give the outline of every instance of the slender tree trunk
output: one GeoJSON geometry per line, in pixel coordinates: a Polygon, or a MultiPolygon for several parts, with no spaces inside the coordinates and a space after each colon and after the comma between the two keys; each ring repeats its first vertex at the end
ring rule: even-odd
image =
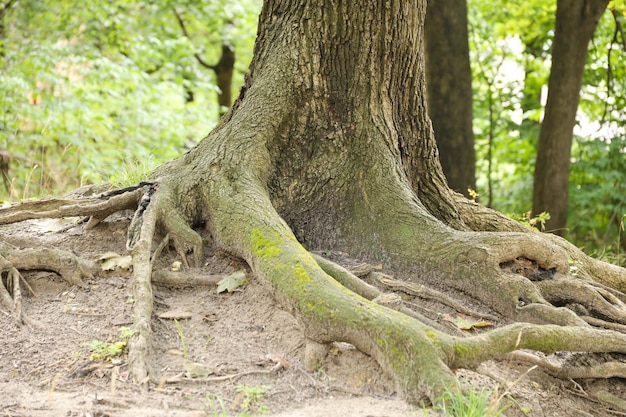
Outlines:
{"type": "Polygon", "coordinates": [[[587,49],[600,17],[608,5],[608,0],[558,0],[557,5],[555,32],[552,55],[552,66],[549,79],[549,89],[544,118],[540,132],[534,178],[533,205],[533,213],[537,214],[545,211],[550,213],[551,218],[546,224],[546,229],[560,235],[564,234],[566,229],[568,198],[568,189],[571,147],[585,62],[587,58],[587,49]]]}
{"type": "Polygon", "coordinates": [[[231,92],[232,88],[232,82],[235,60],[235,52],[233,48],[227,44],[223,44],[221,57],[217,64],[211,67],[214,71],[216,75],[217,86],[220,90],[218,95],[219,115],[222,116],[228,111],[232,103],[232,96],[231,92]]]}
{"type": "Polygon", "coordinates": [[[429,113],[431,118],[442,166],[450,188],[467,196],[468,188],[476,189],[475,172],[474,136],[472,128],[472,79],[469,55],[467,9],[466,1],[448,0],[429,0],[425,24],[426,64],[429,113]]]}

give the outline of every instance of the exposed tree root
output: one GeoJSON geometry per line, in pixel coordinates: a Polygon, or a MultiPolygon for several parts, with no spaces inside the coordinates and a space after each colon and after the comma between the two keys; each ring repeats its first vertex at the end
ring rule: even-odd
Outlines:
{"type": "Polygon", "coordinates": [[[245,376],[254,375],[271,375],[276,373],[285,367],[285,363],[278,361],[272,368],[264,370],[257,370],[245,371],[234,374],[232,374],[200,378],[185,378],[185,372],[166,379],[162,382],[166,383],[189,382],[201,383],[212,382],[217,382],[233,380],[241,378],[245,376]]]}
{"type": "MultiPolygon", "coordinates": [[[[312,346],[345,340],[371,355],[396,378],[399,390],[411,401],[419,401],[424,393],[433,401],[437,401],[442,393],[455,379],[451,369],[459,367],[474,368],[483,361],[523,349],[530,349],[550,354],[557,351],[612,352],[626,353],[626,335],[614,331],[594,329],[580,319],[576,326],[514,324],[471,337],[457,337],[447,334],[450,330],[407,308],[398,297],[391,296],[364,282],[349,271],[319,256],[314,257],[299,244],[289,229],[273,210],[267,196],[262,193],[251,199],[228,192],[231,203],[221,205],[228,215],[215,211],[211,221],[215,230],[233,229],[237,225],[237,234],[217,236],[223,246],[246,260],[258,276],[269,281],[277,291],[278,297],[300,317],[312,346]]],[[[117,205],[107,203],[107,213],[115,208],[127,209],[131,199],[138,208],[129,228],[128,247],[133,257],[134,333],[129,342],[129,365],[134,379],[142,384],[151,378],[158,382],[150,367],[152,302],[151,282],[179,276],[167,271],[153,271],[152,262],[164,245],[160,245],[152,255],[152,244],[158,224],[164,227],[182,260],[191,255],[190,265],[198,264],[202,255],[202,242],[198,234],[189,227],[190,220],[178,212],[168,189],[152,184],[141,187],[142,196],[138,198],[138,188],[111,197],[132,196],[117,205]]],[[[567,274],[567,267],[540,252],[537,263],[545,271],[555,270],[541,280],[532,280],[520,274],[502,273],[517,287],[513,291],[519,303],[517,310],[535,314],[543,308],[549,321],[554,318],[554,311],[566,310],[553,307],[549,302],[576,302],[612,321],[623,323],[623,303],[614,291],[589,282],[566,280],[567,286],[559,287],[558,274],[567,274]],[[584,287],[585,295],[569,300],[564,296],[584,287]],[[547,300],[542,297],[543,293],[551,295],[547,300]]],[[[81,284],[83,276],[93,273],[93,265],[64,253],[48,251],[30,252],[7,247],[2,271],[15,282],[17,269],[42,268],[56,271],[73,284],[81,284]],[[45,261],[41,258],[63,260],[59,262],[45,261]],[[31,259],[30,263],[19,262],[25,258],[31,259]]],[[[545,360],[533,359],[535,363],[564,378],[625,376],[624,363],[611,361],[599,365],[564,368],[545,360]]],[[[495,317],[469,310],[443,294],[423,286],[396,280],[379,273],[371,272],[383,286],[421,297],[434,298],[459,311],[479,317],[495,317]]],[[[488,258],[496,261],[496,274],[503,259],[529,255],[524,243],[516,240],[517,248],[508,247],[506,256],[483,245],[488,239],[457,256],[458,263],[468,262],[475,267],[488,258]]],[[[101,206],[89,197],[86,205],[72,199],[74,207],[82,207],[77,211],[42,206],[45,216],[31,206],[30,218],[55,216],[69,212],[90,215],[89,206],[102,215],[101,206]]],[[[12,219],[22,218],[12,209],[12,219]]],[[[4,306],[7,293],[6,288],[2,297],[4,306]]],[[[15,297],[9,307],[15,307],[15,297]]],[[[557,315],[557,322],[565,320],[557,315]]]]}
{"type": "Polygon", "coordinates": [[[152,331],[151,324],[153,308],[153,296],[151,283],[152,269],[151,251],[157,220],[158,201],[151,201],[150,199],[157,187],[150,187],[143,196],[129,227],[129,234],[127,242],[127,246],[133,258],[133,272],[132,285],[134,297],[133,314],[133,334],[128,342],[128,348],[129,368],[135,381],[141,384],[148,382],[149,378],[155,376],[151,373],[149,356],[152,349],[152,331]]]}
{"type": "Polygon", "coordinates": [[[163,270],[155,270],[152,274],[152,282],[158,284],[166,286],[177,287],[189,286],[192,287],[217,286],[219,282],[227,276],[219,274],[209,275],[191,271],[187,272],[179,272],[163,270]]]}
{"type": "Polygon", "coordinates": [[[92,277],[98,269],[95,263],[78,257],[70,252],[57,249],[36,249],[32,248],[22,249],[17,248],[5,242],[0,242],[0,273],[3,279],[0,283],[0,301],[3,307],[11,311],[17,322],[32,325],[37,325],[22,312],[22,298],[20,284],[24,284],[30,292],[34,294],[28,284],[23,278],[19,270],[43,270],[56,272],[71,285],[83,285],[83,277],[92,277]]]}
{"type": "MultiPolygon", "coordinates": [[[[601,363],[588,363],[583,365],[579,365],[567,363],[555,363],[548,358],[538,356],[529,352],[521,351],[514,351],[502,357],[508,360],[529,363],[542,368],[554,377],[567,380],[595,379],[626,378],[626,363],[617,361],[608,361],[601,363]]],[[[605,390],[599,389],[592,389],[589,393],[591,397],[600,402],[622,411],[626,412],[626,402],[605,390]]]]}
{"type": "MultiPolygon", "coordinates": [[[[566,240],[558,236],[550,234],[541,234],[541,238],[546,240],[565,251],[568,261],[568,271],[562,270],[557,274],[549,268],[542,268],[533,257],[518,257],[509,259],[499,265],[504,269],[516,268],[516,272],[537,283],[538,290],[545,299],[555,305],[579,304],[599,315],[623,324],[626,313],[626,274],[623,268],[602,262],[590,257],[566,240]]],[[[459,194],[455,194],[455,201],[465,223],[470,229],[497,232],[523,232],[527,234],[537,234],[539,233],[495,211],[468,200],[459,194]]]]}
{"type": "Polygon", "coordinates": [[[150,183],[142,183],[137,186],[106,192],[93,197],[78,198],[46,199],[19,203],[2,209],[0,217],[0,224],[7,224],[32,219],[83,216],[91,216],[101,220],[120,210],[136,208],[139,201],[149,187],[150,183]]]}
{"type": "MultiPolygon", "coordinates": [[[[565,305],[580,306],[583,315],[596,314],[603,320],[625,325],[626,270],[593,260],[562,239],[533,232],[501,215],[450,193],[438,162],[436,146],[424,104],[424,78],[420,42],[424,3],[369,2],[367,14],[350,1],[327,13],[300,3],[264,2],[253,63],[237,101],[215,130],[192,150],[156,169],[151,182],[99,194],[23,203],[0,210],[0,224],[47,217],[91,216],[90,227],[120,209],[137,209],[128,230],[127,246],[133,256],[134,332],[128,343],[131,376],[139,383],[159,380],[150,367],[153,261],[169,240],[186,268],[201,265],[204,242],[193,228],[203,223],[218,247],[246,261],[255,276],[271,284],[283,306],[293,312],[303,325],[309,354],[334,341],[348,342],[374,358],[395,379],[397,390],[413,403],[426,396],[433,402],[440,401],[445,390],[457,384],[452,368],[474,368],[482,362],[524,348],[549,354],[558,351],[626,353],[626,333],[594,328],[565,305]],[[406,306],[398,297],[364,284],[347,271],[313,256],[300,242],[310,247],[344,251],[384,265],[408,282],[404,284],[382,276],[381,285],[422,297],[432,297],[460,311],[461,304],[427,288],[450,288],[482,304],[481,308],[513,321],[523,321],[470,337],[456,337],[406,306]],[[353,28],[368,27],[367,36],[338,23],[349,12],[353,28]],[[152,252],[156,232],[169,237],[152,252]],[[398,42],[388,42],[391,27],[398,42]]],[[[32,262],[56,271],[77,286],[90,268],[57,252],[59,262],[32,262]]],[[[9,250],[2,271],[12,285],[18,284],[19,258],[37,256],[9,250]]],[[[7,303],[14,311],[21,299],[16,291],[7,303]]],[[[586,369],[589,374],[607,369],[586,369]]]]}
{"type": "Polygon", "coordinates": [[[25,323],[31,325],[34,323],[22,313],[21,299],[20,282],[21,276],[18,270],[13,267],[5,258],[0,256],[0,274],[5,276],[7,284],[6,285],[0,281],[0,301],[3,307],[11,312],[13,316],[18,323],[25,323]],[[13,289],[13,294],[12,296],[7,288],[13,289]]]}
{"type": "Polygon", "coordinates": [[[622,378],[626,378],[626,363],[615,361],[610,361],[602,363],[582,365],[576,365],[559,363],[555,363],[548,358],[539,356],[525,351],[515,351],[505,355],[503,359],[518,361],[528,363],[539,366],[547,371],[555,377],[562,379],[577,379],[600,378],[611,378],[615,377],[622,378]]]}
{"type": "MultiPolygon", "coordinates": [[[[312,255],[322,270],[332,277],[343,286],[357,294],[380,305],[391,308],[416,319],[427,325],[444,332],[450,332],[450,329],[439,323],[411,309],[406,307],[402,299],[395,294],[391,293],[383,293],[379,290],[363,281],[347,269],[328,260],[319,255],[312,253],[312,255]]],[[[361,266],[367,271],[362,275],[366,275],[373,272],[373,267],[365,264],[361,266]]],[[[306,359],[306,361],[315,362],[315,359],[306,359]]],[[[459,331],[453,327],[452,331],[459,331]]],[[[317,356],[317,352],[312,355],[317,356]]]]}
{"type": "Polygon", "coordinates": [[[372,272],[371,275],[381,284],[389,288],[393,288],[411,295],[436,301],[451,308],[460,313],[490,320],[497,320],[498,318],[492,315],[475,311],[464,306],[448,295],[420,284],[398,280],[384,274],[376,272],[372,272]]]}

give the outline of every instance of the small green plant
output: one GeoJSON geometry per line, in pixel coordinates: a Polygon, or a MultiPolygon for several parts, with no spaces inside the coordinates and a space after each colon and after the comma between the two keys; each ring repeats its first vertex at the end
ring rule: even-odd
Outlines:
{"type": "Polygon", "coordinates": [[[123,326],[119,328],[120,337],[117,341],[110,343],[100,341],[96,339],[86,344],[91,350],[90,360],[94,361],[98,360],[107,361],[122,354],[123,351],[127,344],[128,340],[134,333],[132,329],[123,326]]]}
{"type": "Polygon", "coordinates": [[[152,172],[158,165],[158,164],[153,157],[149,157],[142,161],[136,160],[134,162],[126,161],[125,166],[120,167],[116,167],[115,172],[109,178],[109,182],[116,187],[125,187],[133,185],[146,180],[152,172]]]}
{"type": "Polygon", "coordinates": [[[467,189],[469,197],[474,201],[477,202],[480,196],[480,195],[477,191],[471,188],[469,188],[467,189]]]}
{"type": "Polygon", "coordinates": [[[501,416],[507,407],[500,404],[501,396],[498,396],[497,392],[484,388],[477,390],[464,391],[458,386],[448,390],[444,393],[438,410],[448,416],[461,417],[497,417],[501,416]]]}
{"type": "Polygon", "coordinates": [[[616,244],[617,250],[617,254],[616,255],[618,260],[618,264],[620,264],[620,259],[621,261],[620,254],[620,250],[622,237],[622,233],[625,231],[626,215],[626,214],[623,214],[620,220],[618,231],[617,246],[616,244]]]}
{"type": "Polygon", "coordinates": [[[183,353],[183,358],[186,359],[188,355],[187,348],[185,341],[185,337],[181,326],[177,319],[174,319],[175,326],[181,342],[181,346],[183,353]]]}
{"type": "Polygon", "coordinates": [[[244,412],[251,412],[256,415],[261,414],[266,414],[269,410],[267,406],[262,403],[265,394],[271,387],[266,385],[250,386],[241,385],[236,388],[237,393],[239,393],[244,397],[241,401],[241,407],[244,412]]]}
{"type": "Polygon", "coordinates": [[[206,393],[206,401],[203,406],[204,407],[204,411],[207,417],[228,417],[228,415],[224,402],[223,398],[217,395],[206,393]]]}
{"type": "Polygon", "coordinates": [[[522,214],[521,216],[516,214],[507,214],[507,216],[518,221],[523,224],[531,228],[541,231],[545,231],[545,224],[551,217],[548,212],[542,212],[535,216],[531,216],[531,212],[529,211],[522,214]]]}
{"type": "MultiPolygon", "coordinates": [[[[239,385],[236,390],[239,396],[234,401],[242,411],[232,416],[235,417],[251,417],[266,414],[270,410],[262,403],[265,393],[272,387],[263,385],[257,386],[247,386],[239,385]]],[[[224,400],[221,396],[215,394],[207,393],[205,399],[201,400],[191,397],[185,397],[194,402],[201,404],[207,417],[230,417],[226,406],[224,400]]]]}

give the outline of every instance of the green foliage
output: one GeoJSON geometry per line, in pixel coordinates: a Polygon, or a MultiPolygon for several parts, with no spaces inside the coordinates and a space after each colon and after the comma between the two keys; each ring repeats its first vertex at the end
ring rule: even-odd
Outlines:
{"type": "MultiPolygon", "coordinates": [[[[244,386],[237,386],[237,392],[243,397],[244,403],[248,404],[244,407],[244,411],[235,415],[235,417],[249,417],[267,414],[268,410],[267,406],[263,405],[262,401],[264,394],[271,387],[267,386],[258,386],[254,387],[244,386]]],[[[223,398],[217,395],[207,393],[204,401],[197,401],[203,406],[206,417],[227,417],[231,416],[228,411],[223,398]]]]}
{"type": "Polygon", "coordinates": [[[246,412],[252,412],[254,415],[265,414],[269,411],[266,405],[263,404],[263,399],[266,392],[272,388],[269,386],[263,385],[253,386],[239,385],[235,390],[242,396],[241,403],[241,408],[246,412]]]}
{"type": "Polygon", "coordinates": [[[180,340],[183,352],[183,358],[187,360],[188,354],[187,347],[184,334],[181,326],[178,320],[174,319],[175,326],[180,340]]]}
{"type": "Polygon", "coordinates": [[[95,361],[97,360],[106,361],[110,360],[115,357],[121,355],[127,344],[129,338],[134,334],[133,330],[127,327],[120,327],[119,331],[120,335],[119,339],[116,341],[111,343],[103,342],[99,340],[94,340],[86,344],[91,349],[92,353],[90,356],[90,360],[95,361]]]}
{"type": "MultiPolygon", "coordinates": [[[[573,155],[574,162],[571,168],[570,199],[570,214],[568,219],[569,237],[579,244],[599,254],[608,251],[619,255],[620,249],[623,255],[626,242],[623,235],[624,221],[626,214],[626,136],[612,138],[608,141],[602,140],[576,140],[573,155]]],[[[624,263],[624,256],[619,259],[612,260],[624,263]]]]}
{"type": "Polygon", "coordinates": [[[545,224],[550,218],[550,214],[546,212],[542,212],[535,216],[532,216],[530,211],[524,213],[520,216],[512,214],[507,214],[507,216],[518,221],[523,224],[529,227],[539,231],[545,231],[545,224]]]}
{"type": "Polygon", "coordinates": [[[204,410],[207,417],[227,417],[228,415],[224,401],[221,397],[217,396],[207,393],[206,398],[206,404],[204,404],[204,410]]]}
{"type": "Polygon", "coordinates": [[[194,53],[210,64],[217,63],[223,41],[234,47],[237,55],[235,80],[240,84],[251,57],[260,0],[244,0],[229,2],[222,0],[162,0],[155,2],[119,0],[76,3],[56,0],[26,0],[15,3],[5,16],[6,38],[0,40],[4,55],[0,57],[0,151],[3,182],[0,186],[0,200],[14,200],[61,192],[83,184],[104,181],[127,184],[137,178],[143,178],[159,163],[177,156],[196,142],[216,123],[218,111],[212,70],[199,65],[194,53]],[[174,13],[174,9],[185,19],[188,36],[183,33],[174,13]]]}
{"type": "Polygon", "coordinates": [[[500,405],[500,399],[496,392],[483,388],[479,390],[472,389],[468,391],[462,391],[459,386],[446,391],[443,396],[439,410],[448,416],[461,417],[497,417],[502,415],[507,407],[500,405]]]}
{"type": "MultiPolygon", "coordinates": [[[[477,191],[482,197],[481,202],[505,213],[525,213],[532,207],[532,186],[537,142],[549,75],[551,46],[554,29],[555,2],[529,1],[499,1],[469,0],[470,46],[473,73],[474,101],[474,127],[476,138],[477,176],[477,191]]],[[[569,196],[568,239],[592,253],[609,255],[625,251],[626,239],[619,235],[620,220],[626,212],[623,199],[626,176],[626,78],[626,53],[622,47],[617,24],[624,25],[623,0],[617,0],[609,5],[619,13],[606,12],[600,21],[589,50],[589,59],[585,70],[572,156],[569,196]]]]}
{"type": "Polygon", "coordinates": [[[532,173],[535,156],[541,110],[540,100],[542,87],[547,81],[549,67],[545,58],[550,39],[546,29],[540,37],[533,23],[544,21],[550,26],[554,7],[541,2],[500,2],[496,4],[479,0],[469,0],[470,40],[470,54],[472,62],[474,97],[474,128],[476,140],[477,182],[479,193],[484,196],[482,203],[506,212],[523,212],[529,210],[532,200],[532,173]]]}

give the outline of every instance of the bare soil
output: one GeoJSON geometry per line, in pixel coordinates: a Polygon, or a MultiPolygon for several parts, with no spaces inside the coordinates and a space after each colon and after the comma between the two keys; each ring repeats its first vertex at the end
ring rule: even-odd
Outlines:
{"type": "MultiPolygon", "coordinates": [[[[161,379],[155,382],[134,383],[129,377],[125,353],[110,360],[91,360],[90,342],[113,343],[121,339],[119,328],[132,325],[132,294],[129,283],[132,273],[119,269],[85,281],[85,287],[72,287],[54,273],[43,271],[22,271],[34,295],[23,289],[25,314],[39,323],[39,327],[18,326],[7,312],[0,310],[0,416],[202,416],[231,415],[388,417],[438,415],[434,410],[421,410],[409,405],[396,395],[393,383],[374,360],[346,344],[336,344],[314,372],[305,372],[304,365],[304,332],[294,316],[280,307],[271,290],[248,274],[248,283],[231,293],[217,293],[215,287],[172,287],[154,286],[155,312],[152,323],[154,334],[154,371],[161,379]]],[[[584,382],[561,381],[530,365],[507,362],[487,362],[477,372],[458,370],[462,383],[478,388],[495,389],[510,405],[506,412],[508,416],[608,416],[622,415],[588,399],[584,382]]],[[[87,231],[73,219],[29,221],[0,228],[0,238],[18,247],[53,247],[70,250],[86,258],[95,259],[109,250],[124,255],[128,216],[118,215],[87,231]]],[[[217,251],[208,244],[202,274],[227,274],[248,268],[239,261],[217,251]]],[[[622,379],[602,381],[615,393],[626,399],[626,384],[622,379]]],[[[164,250],[157,267],[167,269],[176,259],[175,252],[164,250]]]]}

